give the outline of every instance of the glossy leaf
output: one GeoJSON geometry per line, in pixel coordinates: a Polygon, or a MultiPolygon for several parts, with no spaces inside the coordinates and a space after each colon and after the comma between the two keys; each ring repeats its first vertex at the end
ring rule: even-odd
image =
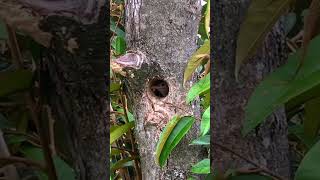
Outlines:
{"type": "Polygon", "coordinates": [[[210,145],[210,135],[205,135],[203,136],[202,136],[192,141],[193,142],[189,145],[210,145]]]}
{"type": "Polygon", "coordinates": [[[18,92],[19,91],[25,90],[31,87],[32,83],[32,77],[33,75],[31,71],[25,70],[15,70],[17,71],[0,72],[0,97],[1,97],[18,92]]]}
{"type": "Polygon", "coordinates": [[[126,51],[126,43],[125,39],[119,36],[117,36],[114,40],[113,44],[115,51],[117,55],[121,55],[125,53],[126,51]]]}
{"type": "Polygon", "coordinates": [[[116,140],[121,137],[124,133],[128,132],[131,128],[133,128],[135,124],[133,123],[135,122],[131,122],[127,123],[121,126],[118,126],[114,128],[112,128],[112,132],[110,128],[110,143],[111,144],[116,140]]]}
{"type": "Polygon", "coordinates": [[[204,135],[207,134],[210,129],[210,105],[205,111],[202,116],[202,118],[200,126],[200,133],[202,137],[204,135]]]}
{"type": "Polygon", "coordinates": [[[160,158],[156,159],[157,163],[161,166],[159,167],[163,167],[171,152],[186,134],[192,126],[195,120],[194,118],[189,116],[184,116],[186,117],[183,117],[178,121],[173,129],[170,134],[163,146],[162,151],[158,151],[156,155],[159,157],[160,158]],[[160,153],[160,156],[158,156],[159,155],[160,153]]]}
{"type": "Polygon", "coordinates": [[[209,174],[210,172],[210,159],[204,159],[202,160],[196,164],[192,166],[191,171],[192,173],[201,174],[209,174]]]}
{"type": "Polygon", "coordinates": [[[295,72],[298,66],[299,60],[299,53],[301,53],[301,50],[294,54],[289,57],[288,63],[274,72],[262,82],[258,86],[255,90],[250,98],[245,111],[245,120],[242,133],[245,135],[265,120],[267,116],[271,114],[277,108],[304,93],[311,90],[316,87],[320,84],[320,64],[317,59],[320,57],[320,53],[318,49],[320,45],[320,37],[317,37],[311,42],[307,56],[307,60],[297,76],[295,76],[295,72]]]}
{"type": "Polygon", "coordinates": [[[133,157],[129,157],[118,161],[112,165],[111,170],[113,173],[116,169],[117,170],[121,168],[132,166],[133,166],[133,162],[134,158],[133,157]]]}
{"type": "Polygon", "coordinates": [[[316,98],[315,98],[307,102],[304,107],[305,111],[305,117],[303,121],[304,126],[304,130],[306,137],[313,139],[314,138],[318,135],[319,130],[320,126],[320,110],[319,112],[320,104],[320,97],[316,98]]]}
{"type": "Polygon", "coordinates": [[[318,141],[308,152],[304,157],[299,166],[296,172],[294,180],[316,180],[320,179],[320,155],[319,157],[320,151],[320,141],[318,141]]]}
{"type": "Polygon", "coordinates": [[[241,25],[239,34],[237,42],[236,56],[235,75],[236,79],[238,79],[238,75],[241,65],[247,61],[249,57],[253,55],[264,40],[266,35],[272,28],[281,15],[283,14],[290,4],[292,0],[253,0],[250,4],[247,14],[245,19],[241,25]]]}
{"type": "Polygon", "coordinates": [[[192,86],[188,93],[186,98],[186,102],[189,104],[192,101],[198,96],[203,93],[209,90],[210,90],[210,73],[209,73],[195,84],[192,86]]]}
{"type": "Polygon", "coordinates": [[[204,55],[209,55],[210,53],[210,41],[208,40],[206,41],[205,41],[203,45],[193,54],[189,60],[186,68],[184,74],[184,78],[183,83],[184,85],[186,81],[190,79],[193,73],[200,64],[205,60],[204,55]],[[203,56],[198,56],[201,55],[203,56]]]}
{"type": "Polygon", "coordinates": [[[177,115],[175,115],[168,123],[160,135],[159,141],[158,141],[156,149],[156,162],[159,166],[160,163],[159,160],[165,144],[172,131],[181,118],[177,115]]]}

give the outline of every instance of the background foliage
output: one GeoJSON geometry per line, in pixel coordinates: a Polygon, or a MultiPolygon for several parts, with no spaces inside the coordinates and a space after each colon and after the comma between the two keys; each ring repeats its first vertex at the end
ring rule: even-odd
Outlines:
{"type": "MultiPolygon", "coordinates": [[[[235,75],[238,81],[238,74],[241,69],[241,65],[250,59],[250,58],[262,44],[267,34],[280,18],[284,21],[284,29],[287,43],[290,54],[288,59],[288,63],[273,72],[261,82],[252,95],[246,107],[246,116],[242,131],[244,136],[252,131],[263,122],[277,108],[285,106],[289,130],[288,136],[294,156],[291,157],[291,163],[293,168],[294,179],[299,180],[320,179],[320,163],[319,159],[320,145],[319,137],[320,119],[320,113],[319,109],[320,105],[320,62],[319,60],[320,54],[318,49],[320,45],[319,29],[320,15],[320,1],[316,0],[306,1],[282,0],[254,0],[250,5],[246,18],[241,27],[238,39],[235,75]]],[[[248,175],[245,179],[261,179],[256,176],[248,175]]]]}

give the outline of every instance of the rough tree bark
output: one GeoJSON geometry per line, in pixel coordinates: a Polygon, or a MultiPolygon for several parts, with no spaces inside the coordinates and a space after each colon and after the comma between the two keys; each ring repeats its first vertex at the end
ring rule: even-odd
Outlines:
{"type": "Polygon", "coordinates": [[[241,136],[241,130],[244,118],[244,108],[248,100],[254,89],[263,78],[278,66],[284,63],[287,58],[285,40],[281,20],[277,22],[273,29],[267,36],[266,40],[253,58],[247,63],[243,65],[239,76],[241,82],[236,82],[234,76],[236,41],[240,25],[250,2],[249,0],[239,0],[235,1],[223,0],[215,0],[212,4],[213,13],[211,18],[212,42],[211,50],[212,54],[212,65],[213,69],[212,78],[212,93],[213,121],[211,121],[211,133],[212,145],[211,143],[212,170],[216,169],[222,172],[230,168],[255,168],[255,166],[227,150],[233,150],[245,158],[249,159],[263,167],[265,167],[276,174],[288,178],[289,176],[288,142],[287,137],[287,125],[285,113],[283,108],[281,108],[268,117],[265,123],[245,138],[241,136]]]}
{"type": "Polygon", "coordinates": [[[107,38],[108,26],[108,10],[109,2],[102,0],[91,0],[87,1],[81,0],[54,1],[30,0],[0,0],[0,17],[8,24],[12,27],[25,33],[47,48],[42,53],[41,62],[38,67],[41,71],[42,83],[45,82],[44,91],[53,116],[55,120],[56,134],[66,141],[60,144],[75,169],[77,173],[77,179],[87,180],[108,179],[109,162],[108,164],[109,138],[109,128],[107,120],[107,110],[108,108],[106,83],[104,75],[107,68],[106,64],[108,44],[107,38]]]}
{"type": "Polygon", "coordinates": [[[135,133],[139,147],[142,172],[142,179],[186,179],[188,173],[192,164],[200,160],[204,155],[202,149],[198,147],[187,145],[199,134],[199,121],[196,122],[191,130],[173,152],[170,157],[166,166],[162,169],[155,164],[155,149],[160,129],[164,127],[165,123],[176,114],[185,115],[193,115],[193,110],[185,102],[185,96],[190,83],[186,89],[182,87],[184,69],[189,58],[196,49],[196,38],[201,12],[200,0],[160,0],[156,1],[150,0],[126,0],[126,36],[129,50],[138,50],[145,54],[147,59],[139,70],[132,71],[132,78],[126,78],[126,84],[128,97],[136,117],[136,124],[135,133]],[[149,84],[153,79],[163,80],[167,82],[169,86],[169,94],[163,98],[156,97],[150,90],[149,84]]]}

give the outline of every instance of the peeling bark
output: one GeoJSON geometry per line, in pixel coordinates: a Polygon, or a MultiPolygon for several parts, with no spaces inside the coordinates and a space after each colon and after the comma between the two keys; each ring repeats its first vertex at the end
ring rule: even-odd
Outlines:
{"type": "Polygon", "coordinates": [[[212,44],[211,49],[213,61],[211,61],[213,69],[212,78],[212,109],[213,121],[211,121],[211,139],[215,142],[211,144],[212,168],[222,171],[225,171],[230,168],[257,168],[252,164],[243,159],[245,158],[249,159],[259,165],[267,168],[275,174],[288,178],[289,174],[288,144],[287,135],[287,123],[284,108],[281,108],[276,111],[259,127],[247,137],[242,137],[241,134],[242,125],[244,120],[244,108],[251,94],[262,79],[277,67],[283,64],[287,58],[285,38],[281,20],[275,25],[273,29],[267,36],[262,46],[255,55],[249,62],[242,66],[240,73],[240,82],[236,82],[234,75],[236,41],[240,25],[249,4],[249,0],[235,1],[222,0],[212,2],[213,8],[211,25],[212,35],[212,44]],[[217,145],[217,143],[240,154],[243,158],[237,156],[217,145]]]}
{"type": "Polygon", "coordinates": [[[189,58],[196,49],[196,38],[201,12],[200,1],[170,0],[161,0],[157,1],[145,0],[126,0],[126,35],[128,46],[130,50],[138,50],[144,53],[147,59],[140,69],[131,71],[131,78],[125,78],[128,97],[133,109],[132,110],[136,116],[136,124],[135,133],[139,147],[140,157],[142,169],[142,179],[186,179],[188,173],[192,165],[205,157],[202,147],[189,146],[189,143],[199,135],[199,118],[187,135],[171,154],[166,166],[162,169],[155,164],[155,150],[158,137],[166,123],[176,114],[185,115],[192,115],[195,110],[185,103],[185,96],[191,85],[190,82],[186,88],[182,87],[183,77],[183,73],[189,58]],[[157,97],[153,94],[149,82],[155,79],[167,81],[169,88],[169,93],[165,98],[157,97]]]}

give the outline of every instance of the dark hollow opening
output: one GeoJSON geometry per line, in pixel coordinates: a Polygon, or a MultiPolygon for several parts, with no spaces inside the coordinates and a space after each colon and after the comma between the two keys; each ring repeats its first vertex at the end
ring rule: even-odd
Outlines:
{"type": "Polygon", "coordinates": [[[169,87],[167,82],[161,79],[155,79],[151,81],[149,85],[149,89],[152,95],[159,98],[163,98],[167,96],[169,93],[169,87]]]}

